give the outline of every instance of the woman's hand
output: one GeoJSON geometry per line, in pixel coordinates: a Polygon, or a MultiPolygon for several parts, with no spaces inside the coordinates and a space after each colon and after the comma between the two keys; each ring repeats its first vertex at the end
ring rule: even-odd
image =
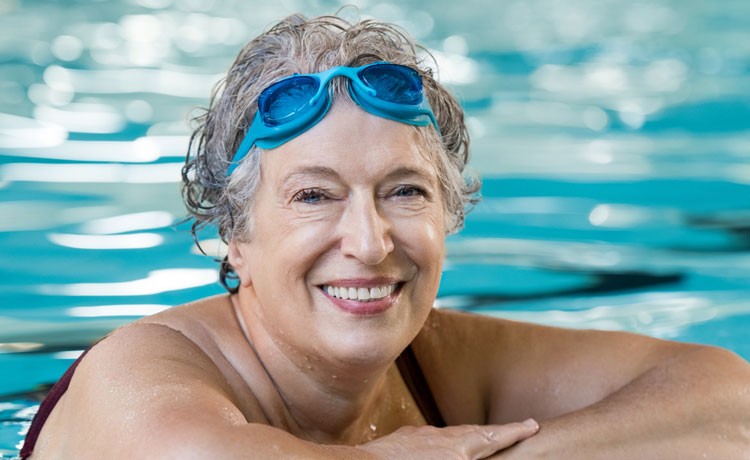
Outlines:
{"type": "Polygon", "coordinates": [[[358,447],[379,459],[394,459],[417,460],[421,459],[474,460],[486,458],[498,452],[534,435],[539,429],[538,423],[533,418],[524,422],[501,425],[465,425],[437,428],[430,426],[411,426],[403,427],[388,435],[358,447]]]}

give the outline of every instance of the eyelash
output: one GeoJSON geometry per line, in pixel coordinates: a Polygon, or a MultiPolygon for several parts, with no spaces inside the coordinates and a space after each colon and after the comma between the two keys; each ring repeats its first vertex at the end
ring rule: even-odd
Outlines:
{"type": "Polygon", "coordinates": [[[301,190],[294,195],[293,201],[297,202],[301,202],[309,204],[314,204],[319,202],[328,197],[324,194],[321,190],[313,188],[301,190]]]}
{"type": "MultiPolygon", "coordinates": [[[[310,188],[297,191],[293,197],[293,201],[308,204],[316,204],[328,198],[328,197],[322,190],[315,188],[310,188]]],[[[411,185],[403,185],[395,188],[391,194],[392,197],[399,198],[425,197],[429,196],[426,190],[420,187],[411,185]]]]}
{"type": "Polygon", "coordinates": [[[423,196],[427,196],[427,192],[422,188],[417,186],[407,185],[397,187],[392,194],[397,197],[404,197],[423,196]],[[403,192],[411,192],[408,194],[403,194],[403,192]]]}

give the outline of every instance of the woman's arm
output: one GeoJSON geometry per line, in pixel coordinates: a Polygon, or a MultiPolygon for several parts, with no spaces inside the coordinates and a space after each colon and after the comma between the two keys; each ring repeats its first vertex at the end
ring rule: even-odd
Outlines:
{"type": "MultiPolygon", "coordinates": [[[[189,423],[173,426],[166,435],[162,435],[147,444],[143,444],[134,452],[142,458],[210,459],[219,458],[265,460],[289,459],[320,460],[430,460],[439,459],[472,460],[484,459],[536,433],[539,425],[534,421],[529,422],[487,426],[467,425],[439,428],[426,426],[414,427],[404,427],[388,435],[358,446],[335,445],[324,445],[298,438],[287,432],[264,424],[246,423],[235,425],[214,425],[189,423]]],[[[106,458],[133,458],[129,452],[126,456],[123,451],[106,458]]]]}
{"type": "Polygon", "coordinates": [[[721,349],[659,340],[629,333],[573,330],[547,327],[449,311],[437,312],[415,345],[418,358],[425,362],[427,377],[436,390],[436,396],[449,424],[459,421],[456,417],[484,413],[487,418],[477,423],[499,423],[531,417],[541,421],[541,429],[537,435],[503,452],[498,458],[654,459],[677,458],[746,458],[750,449],[750,366],[736,355],[721,349]],[[470,412],[458,410],[455,401],[457,394],[473,395],[474,409],[470,412]]]}
{"type": "Polygon", "coordinates": [[[535,421],[493,426],[460,426],[438,429],[431,427],[407,427],[371,442],[357,446],[323,445],[295,436],[284,430],[269,426],[263,412],[264,402],[247,398],[241,403],[222,373],[201,349],[179,332],[165,326],[154,324],[140,324],[117,332],[94,347],[78,367],[70,387],[43,432],[33,458],[123,459],[147,458],[210,459],[216,458],[289,459],[428,459],[441,458],[474,459],[484,458],[534,434],[539,429],[535,421]]]}
{"type": "Polygon", "coordinates": [[[618,390],[589,406],[543,421],[540,434],[492,458],[503,459],[531,459],[554,458],[599,459],[727,459],[747,460],[750,456],[750,370],[745,362],[725,350],[705,347],[686,347],[661,361],[633,378],[618,390]]]}

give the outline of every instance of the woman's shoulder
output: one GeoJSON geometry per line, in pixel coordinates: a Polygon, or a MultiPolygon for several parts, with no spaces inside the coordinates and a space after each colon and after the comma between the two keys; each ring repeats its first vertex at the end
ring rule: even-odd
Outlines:
{"type": "Polygon", "coordinates": [[[505,318],[501,316],[443,308],[433,308],[415,342],[418,345],[442,350],[441,354],[452,349],[458,357],[470,353],[478,353],[486,356],[490,352],[497,352],[503,354],[514,353],[528,348],[531,343],[547,344],[553,347],[565,343],[572,343],[582,340],[604,336],[619,336],[620,340],[633,340],[637,337],[630,334],[591,330],[566,328],[505,318]]]}
{"type": "Polygon", "coordinates": [[[420,361],[438,364],[442,367],[447,366],[466,367],[465,371],[472,371],[472,367],[480,370],[486,368],[481,361],[496,353],[512,352],[514,347],[519,347],[531,337],[540,334],[551,334],[556,329],[530,323],[520,322],[487,315],[445,308],[433,308],[418,335],[412,344],[420,361]]]}
{"type": "Polygon", "coordinates": [[[114,330],[92,346],[75,373],[85,374],[91,368],[100,369],[124,364],[130,361],[138,363],[139,367],[146,367],[163,359],[191,359],[198,363],[204,360],[211,361],[212,349],[222,346],[214,340],[222,335],[214,331],[221,322],[232,323],[223,310],[228,310],[225,305],[228,301],[218,296],[204,299],[188,304],[173,307],[156,314],[145,317],[114,330]]]}
{"type": "Polygon", "coordinates": [[[472,408],[475,417],[490,417],[476,422],[472,420],[464,423],[502,423],[535,415],[553,416],[582,405],[582,401],[591,402],[592,395],[605,395],[622,385],[630,376],[638,374],[686,345],[627,332],[563,328],[450,310],[434,310],[412,346],[439,404],[466,413],[467,407],[472,408]],[[555,398],[559,394],[566,394],[567,398],[555,398]]]}
{"type": "Polygon", "coordinates": [[[497,399],[497,394],[524,394],[522,390],[507,391],[539,380],[550,369],[552,357],[560,357],[556,349],[571,349],[591,332],[565,329],[449,309],[433,309],[419,334],[412,344],[417,359],[445,418],[451,424],[470,423],[487,424],[492,402],[497,399]]]}
{"type": "MultiPolygon", "coordinates": [[[[245,388],[243,396],[238,397],[238,386],[231,378],[233,371],[217,357],[224,351],[221,344],[210,345],[214,331],[191,323],[191,318],[213,307],[221,308],[221,300],[210,299],[191,305],[176,307],[174,311],[145,318],[117,329],[91,348],[77,366],[67,389],[45,424],[37,448],[50,452],[67,452],[74,456],[78,445],[95,445],[104,450],[116,448],[117,440],[128,436],[150,442],[153,436],[168,435],[174,418],[192,419],[196,416],[232,424],[246,420],[248,408],[244,400],[253,400],[252,392],[245,388]],[[68,430],[72,426],[76,426],[75,433],[68,430]]],[[[215,318],[208,321],[221,321],[215,318]]]]}
{"type": "Polygon", "coordinates": [[[430,313],[422,329],[411,345],[422,372],[445,420],[451,425],[462,424],[484,424],[487,410],[486,404],[492,386],[484,358],[489,351],[490,335],[497,335],[497,327],[504,327],[502,321],[474,314],[448,309],[434,308],[430,313]]]}
{"type": "Polygon", "coordinates": [[[211,355],[210,333],[200,326],[198,321],[190,321],[191,314],[184,310],[178,313],[170,313],[147,317],[117,329],[91,347],[78,366],[71,382],[71,390],[87,387],[84,392],[89,394],[94,387],[108,386],[112,388],[125,387],[131,390],[152,385],[162,378],[182,372],[196,372],[208,377],[220,374],[218,367],[211,355]]]}
{"type": "Polygon", "coordinates": [[[124,369],[137,369],[144,375],[158,376],[164,373],[164,369],[175,365],[174,371],[203,375],[207,382],[227,385],[235,371],[228,358],[242,351],[243,335],[234,315],[232,305],[228,296],[215,296],[171,308],[155,315],[148,316],[116,330],[92,348],[80,366],[85,373],[89,367],[99,374],[108,372],[116,374],[124,369]]]}
{"type": "Polygon", "coordinates": [[[486,340],[497,344],[499,340],[507,340],[512,338],[529,334],[551,332],[557,329],[536,324],[516,321],[489,315],[446,308],[433,308],[416,340],[417,344],[424,342],[432,348],[446,348],[456,350],[460,355],[472,348],[484,349],[486,340]]]}
{"type": "Polygon", "coordinates": [[[504,375],[534,375],[544,373],[550,369],[566,365],[569,361],[596,360],[601,363],[621,354],[623,349],[636,350],[657,350],[677,345],[641,335],[625,332],[566,328],[514,320],[493,316],[448,309],[434,309],[413,344],[418,357],[445,367],[463,367],[467,375],[480,374],[489,368],[501,369],[504,375]]]}

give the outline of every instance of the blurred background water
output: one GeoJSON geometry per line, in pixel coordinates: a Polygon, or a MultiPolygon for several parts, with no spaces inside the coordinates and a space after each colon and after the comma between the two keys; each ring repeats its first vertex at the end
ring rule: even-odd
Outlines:
{"type": "MultiPolygon", "coordinates": [[[[710,2],[694,0],[525,0],[488,3],[482,0],[397,2],[355,1],[361,15],[399,23],[433,51],[441,78],[465,105],[473,138],[472,167],[484,177],[483,201],[469,217],[465,231],[449,238],[449,255],[438,302],[442,306],[562,326],[628,330],[666,338],[721,345],[750,359],[750,27],[750,4],[745,0],[710,2]]],[[[206,104],[212,86],[227,68],[243,43],[278,19],[297,10],[310,15],[336,12],[340,1],[117,0],[105,1],[0,0],[0,458],[13,458],[35,408],[33,390],[57,379],[83,348],[120,324],[195,298],[220,292],[214,260],[193,250],[179,195],[179,169],[186,150],[190,112],[206,104]]],[[[209,248],[215,235],[203,235],[209,248]]]]}

